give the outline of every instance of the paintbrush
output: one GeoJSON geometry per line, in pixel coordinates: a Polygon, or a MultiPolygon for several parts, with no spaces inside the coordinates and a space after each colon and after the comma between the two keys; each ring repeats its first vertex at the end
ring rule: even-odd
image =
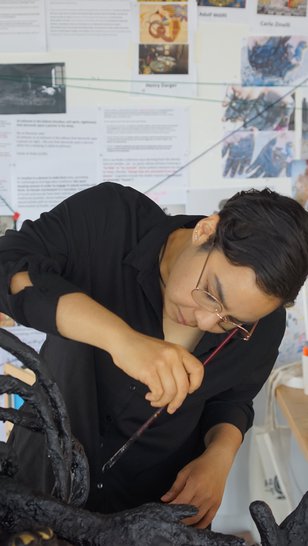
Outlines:
{"type": "MultiPolygon", "coordinates": [[[[167,405],[160,408],[154,412],[152,416],[145,421],[143,425],[139,428],[115,454],[103,465],[102,470],[103,473],[112,468],[117,461],[124,455],[131,446],[149,427],[159,416],[167,407],[167,405]]],[[[229,341],[235,334],[237,331],[237,327],[231,331],[206,359],[203,363],[204,368],[229,341]]]]}

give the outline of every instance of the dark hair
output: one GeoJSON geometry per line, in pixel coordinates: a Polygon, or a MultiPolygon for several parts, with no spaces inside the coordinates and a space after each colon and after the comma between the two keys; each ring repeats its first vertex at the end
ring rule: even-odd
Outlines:
{"type": "Polygon", "coordinates": [[[293,303],[308,274],[308,212],[295,200],[266,188],[260,191],[254,189],[238,192],[226,202],[219,214],[220,218],[215,236],[214,246],[222,250],[226,257],[232,264],[251,267],[255,272],[257,285],[266,293],[281,298],[283,304],[293,303]]]}

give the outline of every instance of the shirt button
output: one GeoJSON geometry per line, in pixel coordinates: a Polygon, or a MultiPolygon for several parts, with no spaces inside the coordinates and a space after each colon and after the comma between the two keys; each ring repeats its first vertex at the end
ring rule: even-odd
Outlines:
{"type": "Polygon", "coordinates": [[[132,384],[129,386],[129,390],[131,391],[135,391],[136,390],[136,386],[132,384]]]}
{"type": "Polygon", "coordinates": [[[48,294],[49,290],[47,287],[40,287],[39,290],[42,294],[48,294]]]}
{"type": "Polygon", "coordinates": [[[103,487],[103,483],[102,482],[98,482],[97,485],[97,489],[102,489],[103,487]]]}

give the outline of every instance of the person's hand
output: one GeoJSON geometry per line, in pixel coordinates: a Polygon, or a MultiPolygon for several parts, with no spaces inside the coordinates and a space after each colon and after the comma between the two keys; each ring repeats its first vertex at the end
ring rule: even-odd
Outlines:
{"type": "Polygon", "coordinates": [[[149,390],[145,397],[153,407],[162,407],[167,405],[167,413],[173,413],[180,407],[187,395],[193,393],[201,384],[204,374],[204,369],[200,361],[181,346],[141,334],[130,328],[122,338],[122,342],[111,352],[115,364],[130,376],[148,386],[149,390]]]}
{"type": "Polygon", "coordinates": [[[187,465],[178,473],[177,477],[170,490],[161,497],[162,501],[173,504],[189,503],[198,509],[199,513],[182,521],[188,525],[193,525],[198,528],[206,528],[212,521],[221,503],[224,491],[226,480],[232,464],[233,458],[229,458],[224,451],[218,450],[209,446],[203,455],[194,460],[187,465]]]}

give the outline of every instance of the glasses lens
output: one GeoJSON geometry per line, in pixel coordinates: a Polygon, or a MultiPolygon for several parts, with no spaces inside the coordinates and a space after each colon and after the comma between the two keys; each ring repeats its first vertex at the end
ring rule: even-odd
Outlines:
{"type": "Polygon", "coordinates": [[[213,296],[209,293],[202,289],[196,288],[192,290],[192,296],[195,302],[201,307],[202,307],[210,312],[219,313],[222,311],[222,306],[220,302],[213,296]]]}
{"type": "Polygon", "coordinates": [[[236,336],[245,339],[249,337],[249,332],[243,327],[242,326],[231,321],[220,321],[218,324],[223,330],[227,332],[235,328],[237,328],[236,336]]]}

